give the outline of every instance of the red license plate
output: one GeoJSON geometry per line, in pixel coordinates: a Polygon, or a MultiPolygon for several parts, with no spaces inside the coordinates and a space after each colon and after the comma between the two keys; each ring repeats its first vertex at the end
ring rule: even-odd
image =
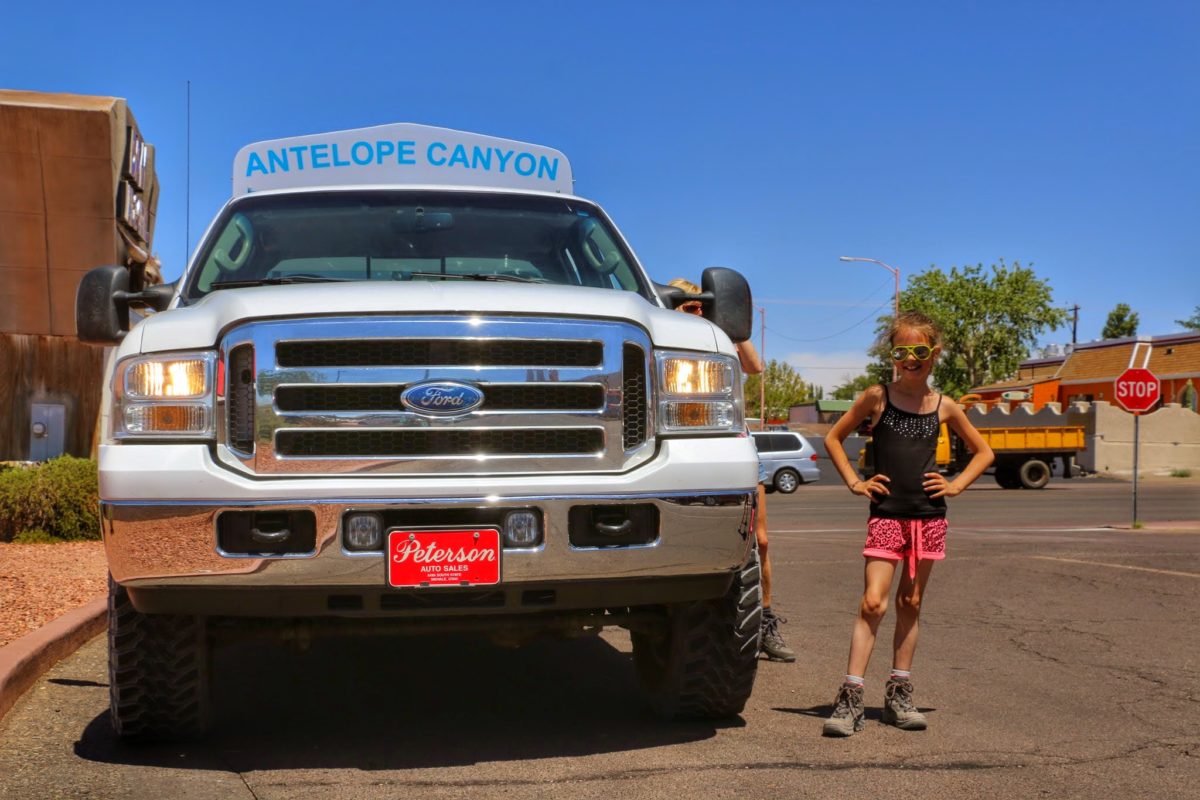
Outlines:
{"type": "Polygon", "coordinates": [[[500,582],[500,534],[496,528],[479,529],[433,530],[390,530],[388,536],[388,584],[393,587],[456,586],[496,584],[500,582]]]}

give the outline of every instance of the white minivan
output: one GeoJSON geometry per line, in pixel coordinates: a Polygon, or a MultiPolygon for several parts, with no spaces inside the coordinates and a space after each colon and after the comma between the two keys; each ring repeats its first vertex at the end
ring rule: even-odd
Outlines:
{"type": "Polygon", "coordinates": [[[812,444],[802,434],[791,432],[776,432],[768,431],[751,433],[761,461],[766,470],[768,491],[773,489],[785,493],[793,493],[801,483],[809,483],[819,480],[818,455],[812,444]]]}

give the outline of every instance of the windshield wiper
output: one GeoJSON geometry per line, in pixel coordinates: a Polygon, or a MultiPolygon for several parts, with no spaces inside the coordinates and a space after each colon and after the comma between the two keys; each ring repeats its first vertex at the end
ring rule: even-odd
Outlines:
{"type": "Polygon", "coordinates": [[[511,282],[546,283],[546,279],[504,274],[460,274],[433,272],[413,272],[404,274],[405,278],[430,278],[446,280],[464,280],[511,282]]]}
{"type": "Polygon", "coordinates": [[[346,282],[353,279],[304,274],[246,280],[215,282],[210,285],[212,290],[270,285],[277,285],[301,283],[346,282]]]}

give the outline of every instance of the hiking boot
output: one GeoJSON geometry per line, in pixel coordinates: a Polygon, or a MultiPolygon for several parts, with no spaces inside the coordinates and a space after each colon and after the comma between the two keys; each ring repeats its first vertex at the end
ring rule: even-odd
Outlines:
{"type": "Polygon", "coordinates": [[[840,687],[831,716],[823,724],[823,736],[847,737],[862,730],[865,726],[864,689],[862,685],[846,683],[840,687]]]}
{"type": "Polygon", "coordinates": [[[885,688],[885,699],[882,714],[882,722],[893,725],[903,730],[926,730],[927,724],[925,716],[917,710],[912,701],[913,687],[909,681],[892,678],[887,681],[885,688]]]}
{"type": "Polygon", "coordinates": [[[797,659],[795,652],[788,647],[782,638],[779,627],[782,623],[786,623],[786,619],[775,614],[768,606],[763,611],[760,640],[760,653],[766,655],[770,660],[786,662],[793,662],[797,659]]]}

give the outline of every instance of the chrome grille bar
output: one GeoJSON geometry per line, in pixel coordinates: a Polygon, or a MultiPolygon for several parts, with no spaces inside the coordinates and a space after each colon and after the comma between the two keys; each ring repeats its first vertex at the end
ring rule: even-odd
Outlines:
{"type": "Polygon", "coordinates": [[[222,343],[222,354],[254,352],[254,439],[250,451],[230,440],[229,407],[218,408],[226,421],[218,438],[218,458],[233,469],[256,475],[441,475],[621,472],[649,459],[654,447],[647,355],[652,349],[643,329],[622,322],[524,317],[421,316],[417,317],[339,317],[251,322],[231,330],[222,343]],[[484,405],[460,415],[432,417],[402,406],[399,394],[412,384],[436,380],[465,382],[483,391],[484,405]],[[362,362],[403,360],[424,352],[431,359],[458,363],[366,365],[362,362]],[[463,363],[464,354],[473,353],[494,364],[463,363]],[[526,354],[535,364],[512,364],[513,354],[526,354]],[[281,351],[292,366],[280,366],[281,351]],[[626,391],[636,406],[626,406],[626,391]]]}

